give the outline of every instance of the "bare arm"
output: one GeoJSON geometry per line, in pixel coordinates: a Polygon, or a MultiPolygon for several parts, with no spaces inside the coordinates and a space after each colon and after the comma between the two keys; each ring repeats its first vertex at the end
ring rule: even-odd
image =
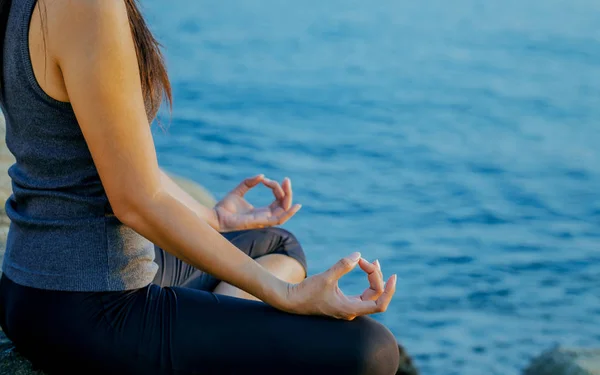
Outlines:
{"type": "MultiPolygon", "coordinates": [[[[184,202],[189,198],[179,196],[170,189],[159,168],[144,105],[135,50],[124,2],[120,0],[53,0],[47,8],[48,45],[50,58],[60,69],[68,96],[115,214],[123,223],[182,260],[239,288],[278,308],[295,313],[324,315],[352,320],[357,316],[386,311],[395,291],[396,277],[392,276],[383,286],[383,276],[380,269],[363,261],[361,267],[368,274],[372,291],[367,290],[362,295],[351,297],[344,295],[338,287],[338,280],[361,262],[360,254],[356,253],[341,260],[328,270],[292,286],[278,279],[245,254],[237,249],[209,225],[201,214],[184,202]]],[[[254,210],[243,198],[244,193],[259,182],[249,179],[233,190],[218,209],[229,213],[230,228],[264,225],[275,225],[283,222],[298,210],[299,206],[291,206],[291,187],[289,179],[282,188],[266,178],[263,184],[271,187],[277,200],[269,208],[254,210]]]]}
{"type": "Polygon", "coordinates": [[[48,19],[49,40],[56,41],[48,48],[61,69],[69,98],[111,204],[117,216],[123,223],[179,258],[277,307],[284,302],[288,285],[275,277],[246,255],[238,250],[210,226],[204,216],[205,210],[198,207],[185,196],[176,196],[168,179],[163,178],[157,160],[143,101],[135,50],[123,0],[93,0],[71,1],[62,0],[53,2],[48,19]]]}
{"type": "Polygon", "coordinates": [[[219,231],[220,227],[216,211],[201,204],[183,189],[170,177],[162,170],[160,170],[161,182],[163,186],[168,192],[172,196],[176,198],[190,209],[195,212],[197,216],[204,220],[215,230],[219,231]]]}
{"type": "Polygon", "coordinates": [[[276,181],[268,179],[262,174],[244,179],[238,186],[231,191],[211,209],[201,204],[193,197],[185,191],[161,169],[161,181],[168,193],[190,208],[201,218],[206,221],[214,229],[220,232],[261,228],[283,224],[299,211],[302,205],[296,204],[292,205],[292,195],[291,180],[286,177],[281,185],[276,181]],[[255,207],[245,200],[244,196],[247,192],[261,183],[272,190],[275,199],[268,207],[255,207]]]}

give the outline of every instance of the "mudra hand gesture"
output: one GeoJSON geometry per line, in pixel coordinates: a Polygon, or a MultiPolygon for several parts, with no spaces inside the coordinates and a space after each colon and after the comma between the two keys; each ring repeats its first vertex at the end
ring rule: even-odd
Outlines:
{"type": "MultiPolygon", "coordinates": [[[[368,263],[359,253],[354,253],[339,261],[326,271],[308,278],[298,284],[289,284],[285,300],[280,308],[289,312],[307,315],[323,315],[351,321],[358,316],[387,311],[386,310],[395,292],[397,277],[393,274],[385,283],[379,262],[368,263]],[[339,279],[358,265],[367,275],[369,286],[360,296],[346,296],[338,286],[339,279]]],[[[262,174],[244,180],[215,206],[220,231],[226,231],[261,228],[283,224],[300,210],[301,205],[297,204],[292,205],[292,189],[290,179],[285,178],[281,184],[266,178],[262,174]],[[275,199],[269,206],[256,208],[244,199],[245,194],[261,183],[272,190],[275,199]]]]}
{"type": "Polygon", "coordinates": [[[219,231],[224,232],[237,230],[254,229],[274,226],[283,224],[300,210],[301,205],[297,204],[292,205],[292,188],[290,178],[285,178],[281,185],[276,181],[270,180],[261,174],[244,180],[234,189],[223,198],[214,208],[216,214],[219,227],[219,231]],[[272,190],[275,199],[269,206],[256,208],[244,198],[245,194],[261,183],[272,190]]]}
{"type": "Polygon", "coordinates": [[[376,313],[385,312],[395,292],[397,276],[393,274],[384,285],[382,270],[378,261],[371,263],[362,258],[360,253],[356,252],[347,257],[343,258],[326,271],[308,278],[298,284],[289,286],[287,300],[290,306],[287,311],[307,315],[323,315],[346,320],[352,320],[359,316],[376,313]],[[361,295],[353,296],[346,296],[338,286],[339,279],[356,267],[357,264],[368,276],[369,286],[361,295]]]}

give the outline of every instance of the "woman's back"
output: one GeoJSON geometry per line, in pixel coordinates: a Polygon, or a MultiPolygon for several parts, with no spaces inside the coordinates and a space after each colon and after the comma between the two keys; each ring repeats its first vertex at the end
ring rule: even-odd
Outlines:
{"type": "Polygon", "coordinates": [[[6,204],[6,211],[12,222],[9,234],[3,270],[11,279],[23,285],[47,289],[76,291],[121,290],[141,287],[151,282],[156,271],[153,245],[129,228],[122,225],[114,215],[89,150],[70,104],[58,101],[46,94],[39,84],[30,58],[29,27],[37,0],[20,0],[12,2],[7,26],[3,56],[2,105],[6,120],[6,143],[18,162],[8,170],[13,183],[13,194],[6,204]]]}

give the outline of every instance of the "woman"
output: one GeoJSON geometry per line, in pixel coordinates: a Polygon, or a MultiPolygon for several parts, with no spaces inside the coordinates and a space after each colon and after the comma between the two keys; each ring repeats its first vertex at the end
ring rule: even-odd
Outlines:
{"type": "Polygon", "coordinates": [[[305,279],[305,260],[301,247],[290,233],[273,227],[291,218],[301,207],[293,204],[291,183],[287,178],[281,185],[260,175],[245,180],[211,210],[203,207],[181,190],[159,169],[149,126],[163,98],[171,99],[170,86],[157,43],[148,30],[134,0],[1,0],[2,34],[2,106],[7,122],[7,145],[18,161],[8,171],[13,181],[13,194],[5,206],[11,222],[0,288],[0,325],[24,355],[49,374],[394,374],[398,365],[398,348],[389,330],[365,315],[385,311],[395,291],[396,277],[392,276],[385,284],[378,262],[368,263],[357,252],[339,261],[327,271],[305,279]],[[357,265],[368,274],[369,286],[361,296],[347,297],[338,289],[338,280],[357,265]],[[276,199],[269,207],[255,208],[242,198],[247,191],[261,183],[271,189],[276,199]]]}

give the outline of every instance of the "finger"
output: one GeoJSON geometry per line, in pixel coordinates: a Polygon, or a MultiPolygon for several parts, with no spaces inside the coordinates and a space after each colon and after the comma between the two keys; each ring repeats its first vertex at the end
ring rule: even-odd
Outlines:
{"type": "Polygon", "coordinates": [[[377,260],[376,259],[373,263],[378,269],[379,270],[381,271],[381,267],[379,261],[377,260]]]}
{"type": "Polygon", "coordinates": [[[272,191],[277,201],[282,201],[285,195],[282,188],[277,181],[272,180],[265,177],[262,181],[265,186],[269,187],[272,191]]]}
{"type": "Polygon", "coordinates": [[[368,261],[363,258],[361,258],[358,263],[361,269],[367,273],[368,274],[378,271],[377,267],[373,264],[368,262],[368,261]]]}
{"type": "Polygon", "coordinates": [[[360,262],[359,260],[359,265],[362,270],[366,272],[369,276],[369,281],[379,279],[381,282],[381,290],[383,290],[383,275],[380,269],[376,266],[377,260],[373,263],[370,263],[363,258],[361,258],[360,262]]]}
{"type": "Polygon", "coordinates": [[[293,195],[291,181],[287,176],[283,181],[282,183],[282,187],[284,194],[284,198],[282,204],[283,209],[285,210],[289,210],[292,204],[293,199],[293,195]]]}
{"type": "Polygon", "coordinates": [[[381,295],[376,302],[378,308],[377,311],[380,312],[385,312],[394,295],[396,290],[397,277],[394,273],[386,282],[384,291],[381,295]]]}
{"type": "Polygon", "coordinates": [[[290,210],[279,213],[281,214],[270,216],[266,216],[259,219],[254,219],[252,222],[252,227],[255,228],[271,227],[284,224],[286,222],[299,211],[303,206],[299,204],[295,204],[290,210]]]}
{"type": "Polygon", "coordinates": [[[372,264],[376,266],[377,270],[378,271],[376,271],[379,276],[380,280],[381,280],[382,288],[383,290],[383,273],[382,273],[380,264],[378,260],[375,260],[372,264]]]}
{"type": "Polygon", "coordinates": [[[360,299],[365,300],[377,300],[384,290],[384,285],[383,276],[380,270],[372,263],[368,263],[365,259],[360,259],[359,264],[364,271],[368,273],[369,288],[368,288],[361,294],[360,299]]]}
{"type": "Polygon", "coordinates": [[[358,316],[371,314],[384,312],[386,311],[393,296],[396,290],[397,275],[393,275],[386,282],[384,291],[378,299],[374,301],[362,301],[354,302],[352,311],[358,316]]]}
{"type": "Polygon", "coordinates": [[[360,258],[360,252],[355,252],[348,256],[341,259],[335,264],[327,271],[326,271],[331,280],[335,280],[335,281],[339,280],[342,276],[354,269],[358,262],[360,258]]]}
{"type": "Polygon", "coordinates": [[[281,225],[288,221],[291,217],[295,215],[302,207],[303,206],[299,204],[295,204],[291,209],[287,210],[276,216],[272,217],[273,224],[271,225],[281,225]]]}
{"type": "Polygon", "coordinates": [[[374,273],[369,276],[369,284],[370,284],[369,288],[365,290],[361,296],[361,300],[377,300],[383,293],[385,288],[383,278],[378,273],[374,273]]]}
{"type": "Polygon", "coordinates": [[[376,260],[372,263],[376,266],[381,279],[383,282],[383,273],[382,273],[380,264],[377,258],[376,260]]]}
{"type": "Polygon", "coordinates": [[[378,272],[382,280],[383,280],[383,273],[382,273],[380,264],[378,260],[375,260],[372,264],[377,268],[377,272],[378,272]]]}
{"type": "Polygon", "coordinates": [[[251,189],[261,182],[264,178],[264,174],[259,174],[259,175],[252,177],[246,179],[241,182],[231,193],[239,196],[242,197],[251,189]]]}

